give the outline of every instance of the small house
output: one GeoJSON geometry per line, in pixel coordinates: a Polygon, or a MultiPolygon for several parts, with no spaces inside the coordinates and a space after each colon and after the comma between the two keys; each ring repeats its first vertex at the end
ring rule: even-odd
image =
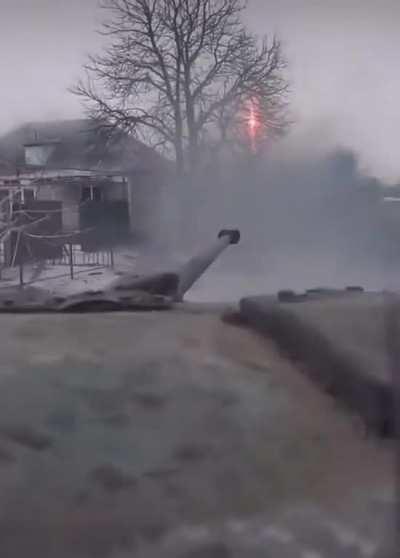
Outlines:
{"type": "Polygon", "coordinates": [[[152,149],[126,133],[111,136],[94,121],[86,119],[31,123],[22,125],[0,138],[0,207],[2,211],[12,211],[13,204],[18,203],[28,206],[34,202],[58,202],[60,206],[62,231],[71,233],[90,229],[97,232],[98,238],[112,237],[116,243],[131,239],[142,242],[150,239],[158,231],[162,201],[172,164],[152,149]]]}

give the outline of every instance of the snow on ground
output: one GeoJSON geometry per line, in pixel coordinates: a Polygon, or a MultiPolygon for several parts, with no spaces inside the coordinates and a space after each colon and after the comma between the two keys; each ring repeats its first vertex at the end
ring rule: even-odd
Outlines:
{"type": "MultiPolygon", "coordinates": [[[[74,279],[70,278],[70,269],[68,265],[57,265],[47,264],[38,270],[36,265],[26,265],[24,268],[24,284],[43,289],[53,294],[60,294],[65,295],[74,294],[84,290],[98,290],[106,288],[112,281],[122,273],[132,272],[136,272],[137,266],[138,255],[137,251],[131,250],[123,250],[115,255],[115,268],[107,267],[96,265],[77,265],[73,267],[74,279]]],[[[10,268],[3,271],[0,283],[0,289],[16,286],[20,284],[19,273],[19,268],[10,268]]]]}
{"type": "MultiPolygon", "coordinates": [[[[119,249],[114,255],[114,268],[94,265],[74,265],[74,279],[70,278],[70,269],[68,265],[59,265],[47,264],[39,269],[36,265],[25,265],[24,270],[24,284],[45,290],[51,294],[68,295],[87,290],[99,290],[107,288],[113,280],[125,273],[130,273],[142,275],[168,271],[177,271],[194,254],[175,254],[171,256],[160,250],[138,250],[128,247],[119,249]]],[[[0,282],[0,290],[20,285],[19,268],[10,268],[3,270],[0,282]]],[[[214,303],[215,296],[210,299],[214,303]]],[[[224,296],[220,300],[225,301],[224,296]]],[[[197,301],[196,296],[192,299],[197,301]]]]}
{"type": "MultiPolygon", "coordinates": [[[[46,267],[38,278],[34,281],[30,281],[30,273],[34,270],[27,266],[24,272],[24,282],[26,285],[33,286],[43,289],[51,293],[64,294],[74,294],[83,290],[93,289],[95,290],[103,288],[113,280],[116,276],[114,272],[110,269],[91,266],[83,267],[77,267],[74,271],[74,279],[71,280],[68,267],[61,265],[51,265],[46,267]]],[[[0,289],[4,287],[11,287],[19,285],[19,273],[18,269],[13,269],[3,274],[3,279],[0,284],[0,289]]]]}
{"type": "MultiPolygon", "coordinates": [[[[221,255],[195,284],[185,297],[187,301],[229,303],[236,302],[242,297],[261,294],[272,294],[282,289],[302,290],[320,286],[340,288],[350,285],[363,285],[367,290],[398,289],[400,282],[400,270],[375,267],[371,268],[356,261],[349,262],[345,265],[334,257],[307,255],[271,254],[267,252],[253,252],[240,245],[229,248],[221,255]]],[[[201,246],[185,253],[169,253],[162,249],[150,248],[140,248],[127,246],[115,251],[115,269],[87,266],[76,266],[74,270],[74,280],[70,281],[68,265],[48,266],[41,273],[33,285],[58,294],[72,294],[89,289],[98,290],[107,287],[119,274],[130,273],[145,274],[168,271],[179,271],[180,267],[200,250],[201,246]]],[[[3,279],[0,283],[0,288],[19,284],[18,269],[3,271],[3,279]]],[[[35,269],[26,267],[25,280],[29,285],[31,277],[35,277],[35,269]]]]}

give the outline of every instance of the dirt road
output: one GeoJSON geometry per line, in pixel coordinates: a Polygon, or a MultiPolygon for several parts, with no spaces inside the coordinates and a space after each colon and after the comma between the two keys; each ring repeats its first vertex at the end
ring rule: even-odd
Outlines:
{"type": "Polygon", "coordinates": [[[217,308],[190,305],[184,310],[160,313],[38,316],[1,316],[0,419],[0,555],[9,558],[31,556],[46,558],[182,556],[187,558],[244,556],[301,557],[375,557],[389,539],[393,506],[392,455],[391,445],[364,437],[360,423],[312,385],[268,343],[251,332],[222,322],[217,308]]]}

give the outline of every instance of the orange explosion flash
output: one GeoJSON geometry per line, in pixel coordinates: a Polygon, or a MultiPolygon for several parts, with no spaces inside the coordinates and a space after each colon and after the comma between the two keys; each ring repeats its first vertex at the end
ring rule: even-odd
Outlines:
{"type": "Polygon", "coordinates": [[[259,123],[256,110],[255,105],[252,100],[249,105],[249,113],[247,121],[248,132],[251,144],[252,150],[255,151],[256,147],[256,140],[259,127],[259,123]]]}
{"type": "Polygon", "coordinates": [[[251,137],[255,137],[256,133],[257,125],[257,120],[254,105],[252,104],[250,108],[249,120],[248,121],[249,133],[251,137]]]}

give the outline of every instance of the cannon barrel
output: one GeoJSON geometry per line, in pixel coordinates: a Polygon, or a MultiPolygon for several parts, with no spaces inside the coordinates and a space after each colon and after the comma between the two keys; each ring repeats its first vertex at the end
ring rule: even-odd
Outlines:
{"type": "Polygon", "coordinates": [[[169,307],[173,301],[178,302],[182,301],[184,295],[215,260],[229,245],[238,244],[240,239],[240,231],[225,229],[219,232],[218,237],[210,247],[191,259],[177,272],[167,272],[141,276],[134,273],[129,273],[115,280],[104,289],[83,291],[74,295],[60,296],[48,296],[45,290],[39,290],[32,300],[25,299],[20,289],[14,289],[4,300],[0,300],[0,312],[69,312],[76,311],[80,312],[143,309],[164,309],[169,307]]]}
{"type": "Polygon", "coordinates": [[[139,276],[135,274],[128,274],[113,281],[107,291],[127,291],[138,290],[153,294],[168,296],[177,301],[182,301],[184,295],[224,250],[230,245],[238,244],[240,240],[240,232],[236,229],[223,229],[219,233],[217,238],[211,246],[196,256],[190,259],[180,270],[173,272],[156,273],[151,275],[139,276]]]}
{"type": "Polygon", "coordinates": [[[181,269],[178,273],[179,280],[176,297],[176,301],[182,301],[184,295],[216,259],[229,245],[238,244],[240,240],[240,231],[236,229],[224,229],[219,232],[217,240],[208,248],[196,256],[190,259],[181,269]]]}

